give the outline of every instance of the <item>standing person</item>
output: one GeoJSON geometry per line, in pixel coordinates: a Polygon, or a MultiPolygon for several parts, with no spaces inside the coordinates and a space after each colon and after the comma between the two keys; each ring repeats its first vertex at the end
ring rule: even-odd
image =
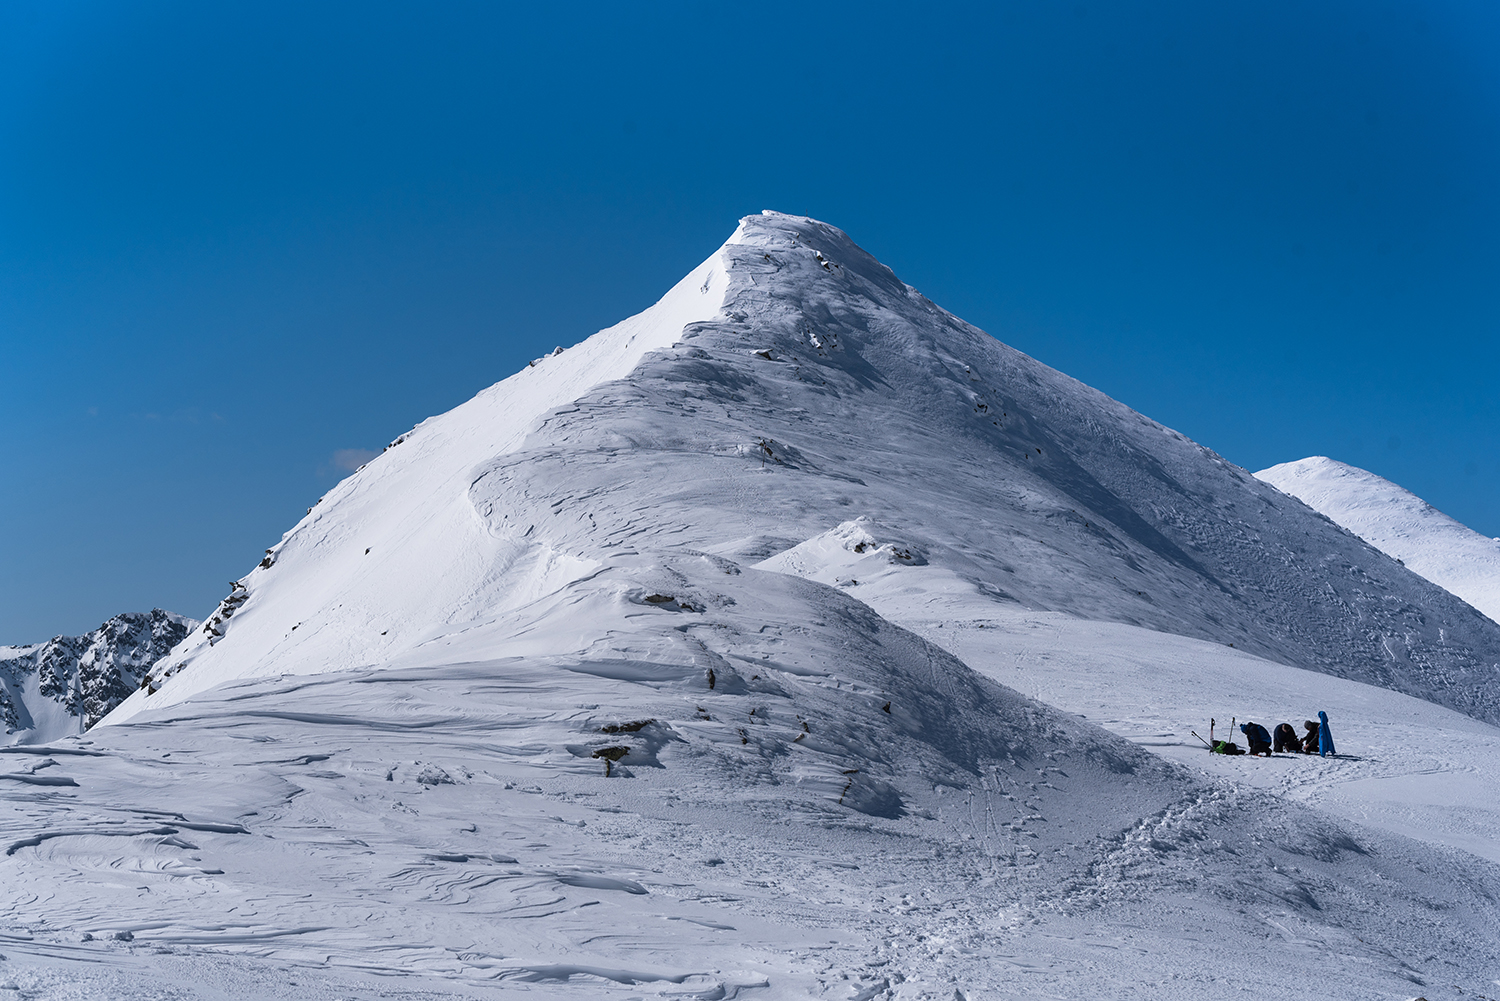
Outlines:
{"type": "Polygon", "coordinates": [[[1274,739],[1274,751],[1278,753],[1299,753],[1302,749],[1300,740],[1291,724],[1284,722],[1276,726],[1273,733],[1274,739]]]}
{"type": "Polygon", "coordinates": [[[1270,735],[1262,725],[1252,722],[1248,722],[1240,726],[1241,732],[1246,736],[1249,746],[1249,755],[1264,754],[1269,757],[1272,752],[1272,744],[1270,735]]]}
{"type": "Polygon", "coordinates": [[[1310,754],[1317,752],[1319,740],[1319,726],[1316,722],[1309,720],[1304,722],[1304,727],[1307,732],[1303,737],[1301,746],[1303,753],[1310,754]]]}
{"type": "Polygon", "coordinates": [[[1318,715],[1320,723],[1318,730],[1319,741],[1318,746],[1318,752],[1320,756],[1337,755],[1335,749],[1326,711],[1319,711],[1318,715]]]}

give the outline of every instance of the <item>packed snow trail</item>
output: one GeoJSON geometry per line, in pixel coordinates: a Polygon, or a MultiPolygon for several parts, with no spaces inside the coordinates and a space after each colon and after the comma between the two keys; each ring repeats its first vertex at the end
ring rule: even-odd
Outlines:
{"type": "Polygon", "coordinates": [[[1500,873],[1461,839],[1359,827],[1305,805],[1323,794],[1222,779],[1159,754],[983,677],[1006,668],[1006,643],[969,649],[934,622],[1040,615],[1108,630],[1130,656],[1082,663],[1140,663],[1164,643],[1234,646],[1237,657],[1346,688],[1359,682],[1487,720],[1499,713],[1500,626],[1243,470],[944,313],[827,225],[770,213],[744,220],[728,243],[652,308],[424,423],[331,492],[112,716],[81,741],[4,756],[1,879],[14,890],[0,924],[30,955],[150,963],[151,949],[248,959],[334,982],[401,974],[411,986],[578,997],[914,998],[1237,994],[1245,983],[1294,994],[1314,977],[1334,999],[1484,992],[1498,976],[1500,873]]]}

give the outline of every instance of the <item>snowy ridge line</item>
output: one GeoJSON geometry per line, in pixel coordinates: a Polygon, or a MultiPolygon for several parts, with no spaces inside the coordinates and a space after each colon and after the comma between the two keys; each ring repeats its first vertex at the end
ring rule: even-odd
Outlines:
{"type": "Polygon", "coordinates": [[[250,676],[329,670],[381,663],[424,637],[404,631],[401,625],[440,621],[500,585],[504,569],[526,559],[530,548],[524,541],[474,537],[480,527],[462,496],[478,456],[513,452],[532,426],[596,386],[627,376],[645,354],[673,344],[689,324],[719,315],[725,281],[722,251],[711,256],[651,308],[499,383],[449,413],[423,421],[370,463],[331,489],[234,589],[217,615],[222,623],[211,635],[190,636],[168,657],[147,687],[158,700],[174,701],[240,675],[241,667],[218,669],[212,651],[231,631],[236,638],[231,663],[253,662],[250,676]],[[347,608],[356,609],[361,624],[383,621],[397,630],[325,631],[318,617],[347,608]],[[362,520],[376,545],[350,548],[350,515],[362,520]],[[263,587],[275,581],[289,600],[271,601],[274,611],[264,611],[263,587]]]}

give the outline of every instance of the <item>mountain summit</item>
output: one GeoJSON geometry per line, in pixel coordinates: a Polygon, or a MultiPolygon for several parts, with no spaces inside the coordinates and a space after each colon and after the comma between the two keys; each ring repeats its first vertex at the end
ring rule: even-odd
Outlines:
{"type": "Polygon", "coordinates": [[[158,608],[148,613],[121,613],[83,636],[58,636],[39,644],[0,647],[0,744],[44,743],[88,730],[134,691],[151,667],[200,624],[195,621],[158,608]]]}
{"type": "Polygon", "coordinates": [[[1230,984],[1296,996],[1314,979],[1328,998],[1396,997],[1425,982],[1481,993],[1498,976],[1500,729],[1435,703],[1493,717],[1500,627],[1311,510],[1190,441],[1000,343],[935,306],[829,225],[770,213],[744,220],[729,241],[648,311],[542,360],[409,433],[329,493],[99,727],[55,746],[0,748],[0,928],[8,956],[76,957],[90,978],[141,972],[143,998],[170,987],[187,997],[253,994],[271,981],[310,1001],[400,991],[465,996],[848,1000],[1122,996],[1170,981],[1174,995],[1219,998],[1230,984]],[[1208,756],[1194,728],[1253,712],[1264,722],[1329,709],[1344,756],[1208,756]],[[1416,735],[1444,734],[1438,756],[1416,735]]]}
{"type": "MultiPolygon", "coordinates": [[[[428,663],[455,645],[486,654],[504,651],[512,614],[601,571],[652,552],[703,551],[748,565],[862,517],[910,559],[892,598],[852,567],[840,584],[890,618],[935,589],[977,602],[1050,610],[1219,642],[1280,662],[1393,688],[1493,721],[1500,713],[1500,629],[1471,608],[1208,449],[994,339],[931,303],[833,227],[810,219],[768,212],[743,219],[729,241],[647,311],[499,383],[453,411],[422,423],[329,493],[111,719],[181,700],[233,679],[428,663]]],[[[564,646],[592,641],[570,632],[547,639],[564,646]]]]}

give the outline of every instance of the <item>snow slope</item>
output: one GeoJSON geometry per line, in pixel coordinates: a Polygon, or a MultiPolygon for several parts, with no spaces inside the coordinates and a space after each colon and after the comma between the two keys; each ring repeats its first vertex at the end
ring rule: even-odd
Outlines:
{"type": "MultiPolygon", "coordinates": [[[[1462,851],[1347,825],[1243,781],[1214,781],[977,676],[949,654],[886,622],[844,589],[685,553],[615,566],[515,615],[487,660],[456,642],[432,663],[239,682],[61,746],[0,757],[0,776],[20,792],[0,801],[3,948],[39,981],[38,960],[75,958],[119,971],[110,994],[132,998],[124,974],[179,963],[201,983],[206,957],[260,958],[268,980],[295,983],[310,998],[369,996],[399,975],[403,990],[541,997],[948,998],[1237,996],[1245,984],[1290,995],[1319,975],[1329,998],[1456,997],[1449,985],[1484,993],[1496,977],[1498,868],[1462,851]],[[606,637],[574,655],[541,655],[560,632],[594,624],[606,637]],[[670,586],[672,603],[646,601],[670,586]]],[[[1105,642],[1057,649],[1059,659],[1084,672],[1127,649],[1141,655],[1161,634],[1114,624],[1105,642]]],[[[1238,760],[1239,765],[1332,771],[1346,762],[1238,760]]],[[[1336,687],[1354,682],[1280,667],[1336,687]]],[[[1364,756],[1359,732],[1339,737],[1364,756]]]]}
{"type": "Polygon", "coordinates": [[[77,637],[58,636],[44,643],[18,646],[0,646],[0,722],[5,728],[0,744],[43,743],[87,730],[134,691],[150,667],[198,626],[199,622],[159,609],[146,613],[124,613],[113,617],[93,631],[77,637]]]}
{"type": "MultiPolygon", "coordinates": [[[[1422,726],[1493,743],[1500,626],[1244,471],[939,310],[830,226],[772,213],[744,220],[728,243],[649,311],[537,365],[417,428],[327,496],[113,715],[84,738],[0,754],[1,944],[39,998],[106,981],[113,997],[147,996],[147,970],[191,998],[242,983],[252,958],[293,997],[363,996],[400,975],[400,990],[483,996],[782,998],[1229,997],[1256,988],[1357,998],[1487,992],[1500,974],[1500,878],[1484,811],[1375,809],[1426,760],[1411,737],[1422,726]],[[1301,712],[1329,709],[1347,759],[1214,762],[1185,755],[1181,717],[1268,711],[1277,692],[1301,712]]],[[[1441,758],[1442,779],[1493,789],[1494,767],[1476,755],[1441,758]]]]}
{"type": "Polygon", "coordinates": [[[1500,767],[1500,728],[1391,690],[1277,664],[1232,647],[1062,614],[1001,605],[941,567],[911,567],[899,556],[911,549],[905,541],[866,519],[859,518],[757,565],[837,586],[892,621],[938,645],[984,675],[1047,704],[1074,713],[1210,776],[1231,776],[1359,822],[1407,836],[1450,845],[1500,863],[1500,767]],[[1210,736],[1210,720],[1243,745],[1245,739],[1229,727],[1232,719],[1291,723],[1300,732],[1303,720],[1333,705],[1334,732],[1343,753],[1336,759],[1285,757],[1263,763],[1205,755],[1201,738],[1210,736]]]}
{"type": "Polygon", "coordinates": [[[1500,540],[1484,536],[1442,513],[1412,493],[1372,473],[1326,457],[1316,456],[1273,466],[1254,475],[1298,499],[1410,569],[1462,599],[1493,620],[1500,621],[1500,540]]]}

